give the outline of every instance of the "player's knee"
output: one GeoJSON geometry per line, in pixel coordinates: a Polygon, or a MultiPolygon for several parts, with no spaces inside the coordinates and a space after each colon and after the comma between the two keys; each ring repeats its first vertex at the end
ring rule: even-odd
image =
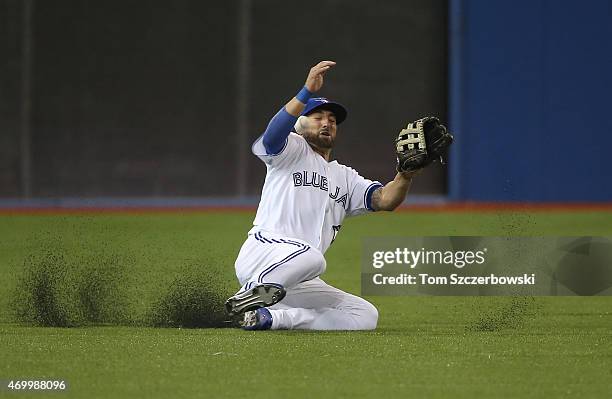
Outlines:
{"type": "Polygon", "coordinates": [[[320,257],[319,270],[320,271],[319,274],[320,275],[324,273],[326,269],[326,262],[325,258],[321,255],[320,257]]]}
{"type": "Polygon", "coordinates": [[[378,317],[379,316],[378,311],[374,306],[368,303],[370,306],[368,310],[366,312],[366,316],[364,317],[363,328],[365,330],[373,330],[377,327],[378,317]]]}
{"type": "Polygon", "coordinates": [[[319,276],[325,272],[326,268],[326,261],[322,253],[318,251],[314,250],[310,255],[310,261],[313,266],[313,269],[316,276],[319,276]]]}
{"type": "Polygon", "coordinates": [[[373,330],[377,327],[378,315],[378,311],[376,307],[370,303],[364,300],[362,309],[360,309],[359,313],[360,315],[357,320],[357,330],[373,330]]]}

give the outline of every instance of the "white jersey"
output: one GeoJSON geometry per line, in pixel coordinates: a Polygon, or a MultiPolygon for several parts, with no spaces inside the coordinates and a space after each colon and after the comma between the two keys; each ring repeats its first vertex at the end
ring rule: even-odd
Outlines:
{"type": "Polygon", "coordinates": [[[323,253],[327,250],[335,238],[346,216],[352,216],[372,211],[367,202],[374,190],[382,185],[378,182],[365,179],[353,169],[335,161],[329,162],[313,150],[303,137],[295,133],[290,133],[281,152],[275,155],[267,155],[261,137],[252,146],[253,153],[266,163],[267,172],[261,198],[250,234],[262,230],[305,241],[323,253]]]}

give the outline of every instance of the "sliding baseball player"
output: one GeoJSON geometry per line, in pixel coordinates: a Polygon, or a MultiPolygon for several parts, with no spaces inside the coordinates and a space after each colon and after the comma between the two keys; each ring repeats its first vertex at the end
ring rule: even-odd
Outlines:
{"type": "Polygon", "coordinates": [[[413,122],[401,131],[396,143],[398,160],[396,177],[385,185],[363,177],[355,170],[330,158],[338,132],[338,127],[347,117],[347,110],[340,104],[314,95],[322,88],[325,76],[337,63],[323,60],[311,68],[303,88],[272,117],[264,133],[253,143],[252,152],[265,163],[267,171],[261,198],[253,225],[235,263],[236,275],[242,287],[236,294],[227,300],[226,307],[229,314],[239,318],[240,325],[247,330],[286,329],[330,330],[368,330],[376,328],[378,317],[377,309],[368,301],[329,285],[320,278],[326,268],[325,253],[339,234],[344,218],[377,211],[392,211],[404,201],[414,176],[424,167],[440,157],[453,139],[435,117],[426,118],[413,122]]]}

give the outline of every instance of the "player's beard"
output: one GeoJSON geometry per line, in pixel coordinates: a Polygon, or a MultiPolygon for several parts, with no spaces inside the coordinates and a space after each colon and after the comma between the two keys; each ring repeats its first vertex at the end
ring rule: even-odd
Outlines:
{"type": "Polygon", "coordinates": [[[321,149],[327,150],[328,149],[332,149],[334,145],[334,139],[331,135],[327,136],[323,135],[321,130],[320,132],[308,134],[305,138],[311,145],[321,149]]]}

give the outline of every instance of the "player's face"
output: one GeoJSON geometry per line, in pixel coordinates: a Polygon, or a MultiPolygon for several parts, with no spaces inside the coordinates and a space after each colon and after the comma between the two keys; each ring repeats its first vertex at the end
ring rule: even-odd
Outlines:
{"type": "Polygon", "coordinates": [[[333,147],[335,141],[337,130],[336,117],[333,112],[326,110],[317,110],[307,116],[309,120],[311,128],[309,132],[304,137],[308,142],[317,147],[325,149],[329,149],[333,147]]]}

